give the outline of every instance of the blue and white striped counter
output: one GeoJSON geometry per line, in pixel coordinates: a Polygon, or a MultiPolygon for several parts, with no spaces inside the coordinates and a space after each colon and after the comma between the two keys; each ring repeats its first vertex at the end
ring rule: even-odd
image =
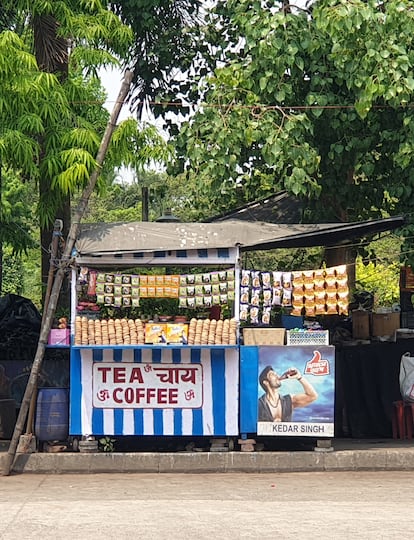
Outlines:
{"type": "MultiPolygon", "coordinates": [[[[71,347],[70,430],[70,435],[90,435],[207,436],[233,436],[239,434],[239,346],[156,346],[87,346],[71,347]],[[158,403],[156,408],[147,407],[135,408],[131,406],[124,408],[119,404],[114,407],[95,407],[97,393],[104,392],[96,383],[96,374],[106,369],[109,374],[113,366],[121,366],[120,372],[129,374],[136,373],[154,377],[154,372],[158,372],[158,380],[166,380],[167,375],[161,375],[165,365],[165,373],[174,372],[202,374],[198,390],[202,391],[202,399],[196,408],[164,408],[158,403]],[[196,370],[191,370],[191,365],[198,366],[196,370]],[[99,363],[103,368],[99,372],[99,363]]],[[[140,383],[135,381],[131,386],[135,390],[140,387],[140,383]]],[[[183,375],[181,381],[188,380],[188,376],[183,375]]]]}

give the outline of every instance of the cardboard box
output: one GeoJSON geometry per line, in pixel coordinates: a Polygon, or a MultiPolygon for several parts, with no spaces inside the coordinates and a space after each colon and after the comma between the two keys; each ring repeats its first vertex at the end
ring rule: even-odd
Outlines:
{"type": "Polygon", "coordinates": [[[51,345],[69,345],[70,343],[70,330],[68,329],[51,329],[49,335],[48,340],[48,344],[51,345]]]}
{"type": "Polygon", "coordinates": [[[375,337],[389,336],[393,336],[396,330],[400,328],[400,312],[391,312],[382,314],[377,313],[372,313],[372,336],[375,337]]]}
{"type": "Polygon", "coordinates": [[[370,338],[370,312],[362,310],[355,310],[351,312],[352,322],[352,334],[354,339],[359,339],[366,340],[370,338]]]}
{"type": "Polygon", "coordinates": [[[243,328],[243,339],[244,345],[284,345],[285,339],[285,334],[286,330],[283,328],[243,328]]]}
{"type": "Polygon", "coordinates": [[[180,323],[167,323],[167,343],[175,343],[188,344],[188,325],[180,323]]]}
{"type": "Polygon", "coordinates": [[[150,344],[163,344],[167,343],[167,339],[166,335],[167,329],[167,325],[164,323],[145,323],[145,343],[150,344]]]}

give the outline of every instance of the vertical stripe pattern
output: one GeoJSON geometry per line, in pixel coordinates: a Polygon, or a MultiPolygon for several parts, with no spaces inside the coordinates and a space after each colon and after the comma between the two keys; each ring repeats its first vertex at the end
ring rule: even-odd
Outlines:
{"type": "Polygon", "coordinates": [[[71,435],[108,435],[217,436],[230,436],[239,434],[238,422],[239,395],[238,391],[239,371],[239,351],[237,347],[207,347],[159,348],[155,347],[141,348],[103,348],[73,347],[71,353],[71,371],[70,430],[71,435]],[[136,363],[201,364],[203,371],[203,398],[202,407],[195,409],[101,409],[93,407],[93,364],[97,362],[136,363]]]}

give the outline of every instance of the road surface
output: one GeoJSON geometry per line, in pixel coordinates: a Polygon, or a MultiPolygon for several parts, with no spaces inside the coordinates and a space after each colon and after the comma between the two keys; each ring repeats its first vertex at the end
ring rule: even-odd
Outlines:
{"type": "Polygon", "coordinates": [[[23,540],[44,538],[106,540],[142,539],[167,540],[205,539],[222,540],[232,539],[279,540],[299,539],[303,540],[380,539],[408,538],[412,529],[414,472],[364,472],[245,474],[95,474],[91,475],[23,474],[0,478],[0,540],[23,540]]]}

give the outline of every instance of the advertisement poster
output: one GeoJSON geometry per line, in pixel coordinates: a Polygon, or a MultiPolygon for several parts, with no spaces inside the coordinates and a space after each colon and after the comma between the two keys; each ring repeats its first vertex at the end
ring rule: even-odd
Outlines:
{"type": "Polygon", "coordinates": [[[258,413],[257,434],[269,436],[292,436],[333,437],[334,433],[335,373],[335,348],[331,346],[307,345],[305,346],[291,346],[259,347],[258,392],[258,413]]]}

